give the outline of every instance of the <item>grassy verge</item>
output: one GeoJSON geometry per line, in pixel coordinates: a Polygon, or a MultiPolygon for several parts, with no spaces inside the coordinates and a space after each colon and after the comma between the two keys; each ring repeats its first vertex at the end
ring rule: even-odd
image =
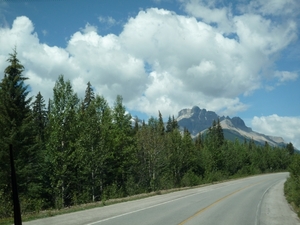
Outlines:
{"type": "Polygon", "coordinates": [[[296,185],[294,180],[290,177],[289,177],[285,183],[284,186],[284,193],[286,198],[288,202],[292,207],[293,209],[297,214],[300,219],[300,206],[299,202],[300,198],[300,191],[298,187],[297,189],[297,185],[296,185]]]}
{"type": "Polygon", "coordinates": [[[293,206],[294,210],[298,215],[299,219],[300,217],[300,154],[295,154],[289,167],[290,176],[287,180],[284,186],[284,191],[287,201],[293,206]]]}

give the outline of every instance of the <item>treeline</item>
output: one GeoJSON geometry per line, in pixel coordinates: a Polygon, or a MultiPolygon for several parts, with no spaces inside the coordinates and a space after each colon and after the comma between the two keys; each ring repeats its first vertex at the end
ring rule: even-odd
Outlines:
{"type": "Polygon", "coordinates": [[[169,118],[165,126],[162,115],[158,112],[158,118],[151,117],[147,122],[133,118],[126,112],[121,96],[117,96],[114,105],[110,107],[104,97],[95,94],[90,83],[87,85],[84,99],[79,99],[70,82],[61,75],[57,80],[53,89],[53,96],[47,104],[40,93],[32,99],[28,97],[29,89],[24,83],[26,79],[22,74],[24,68],[18,60],[16,50],[8,59],[9,65],[4,72],[4,77],[0,84],[0,161],[0,218],[9,217],[13,214],[9,153],[9,145],[13,144],[13,150],[21,208],[23,213],[53,208],[58,209],[74,205],[96,201],[104,201],[108,199],[171,188],[196,185],[219,180],[231,177],[285,170],[290,163],[293,147],[283,148],[266,146],[258,146],[252,141],[241,143],[237,141],[233,142],[225,140],[219,121],[215,121],[212,126],[204,136],[198,136],[194,141],[188,130],[180,130],[174,116],[169,118]]]}

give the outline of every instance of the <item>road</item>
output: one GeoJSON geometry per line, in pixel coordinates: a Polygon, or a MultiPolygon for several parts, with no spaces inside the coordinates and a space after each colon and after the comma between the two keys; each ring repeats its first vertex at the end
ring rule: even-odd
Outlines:
{"type": "Polygon", "coordinates": [[[53,225],[51,224],[72,225],[141,225],[159,224],[168,225],[191,225],[195,224],[214,225],[218,224],[243,225],[263,225],[267,224],[274,225],[298,225],[300,222],[296,215],[289,207],[283,195],[283,185],[289,173],[277,173],[250,177],[227,182],[190,189],[128,202],[62,215],[24,223],[26,225],[53,225]]]}

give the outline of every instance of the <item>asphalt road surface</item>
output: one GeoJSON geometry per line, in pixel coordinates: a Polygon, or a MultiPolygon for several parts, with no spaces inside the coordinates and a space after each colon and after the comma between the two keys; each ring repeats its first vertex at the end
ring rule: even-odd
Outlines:
{"type": "Polygon", "coordinates": [[[274,225],[299,225],[300,221],[295,213],[290,208],[283,195],[283,185],[289,173],[277,173],[257,176],[191,189],[171,193],[128,202],[121,203],[63,215],[22,223],[26,225],[50,225],[54,224],[69,225],[148,225],[152,224],[163,225],[191,225],[195,224],[212,225],[224,224],[229,225],[263,225],[267,224],[274,225]]]}

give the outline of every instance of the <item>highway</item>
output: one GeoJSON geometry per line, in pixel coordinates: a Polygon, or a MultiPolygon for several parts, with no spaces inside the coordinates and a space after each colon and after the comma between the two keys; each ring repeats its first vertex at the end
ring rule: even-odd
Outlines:
{"type": "Polygon", "coordinates": [[[267,224],[274,225],[295,225],[300,224],[300,222],[296,215],[290,208],[283,195],[283,185],[289,173],[276,173],[250,177],[191,189],[169,193],[132,201],[92,209],[23,223],[26,225],[53,225],[51,224],[72,225],[148,225],[152,224],[171,225],[191,225],[195,224],[212,225],[220,224],[255,225],[263,225],[267,224]]]}

